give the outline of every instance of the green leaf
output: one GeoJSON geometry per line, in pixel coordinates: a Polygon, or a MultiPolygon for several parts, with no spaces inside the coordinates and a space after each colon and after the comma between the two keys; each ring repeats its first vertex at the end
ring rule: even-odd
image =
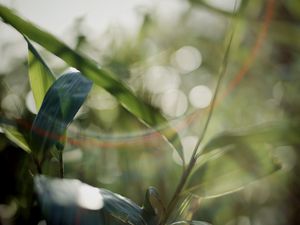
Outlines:
{"type": "Polygon", "coordinates": [[[274,145],[291,144],[299,143],[299,138],[297,137],[300,127],[297,122],[291,123],[287,121],[280,121],[280,122],[264,124],[252,127],[246,130],[231,132],[225,132],[213,138],[204,146],[202,156],[198,159],[198,163],[187,183],[185,193],[193,193],[205,198],[219,196],[228,193],[239,190],[252,182],[268,175],[280,169],[279,163],[272,155],[271,149],[274,145]]]}
{"type": "Polygon", "coordinates": [[[147,225],[152,225],[160,224],[161,220],[162,220],[166,210],[163,204],[160,196],[156,188],[154,187],[149,187],[146,192],[146,193],[142,210],[143,219],[144,217],[147,222],[147,225]]]}
{"type": "Polygon", "coordinates": [[[38,176],[34,178],[35,188],[42,211],[48,224],[56,224],[71,225],[76,224],[91,225],[95,224],[110,225],[120,225],[124,224],[139,225],[147,225],[141,215],[142,209],[132,201],[120,195],[116,194],[104,189],[100,189],[93,187],[78,180],[72,179],[51,179],[44,176],[38,176]]]}
{"type": "Polygon", "coordinates": [[[199,196],[203,198],[211,198],[220,196],[240,190],[250,183],[269,175],[280,169],[281,167],[277,160],[272,157],[270,149],[266,147],[265,143],[247,143],[237,138],[229,145],[225,148],[209,152],[210,153],[205,154],[199,158],[199,162],[190,177],[185,188],[185,193],[191,193],[199,196]]]}
{"type": "Polygon", "coordinates": [[[273,173],[281,168],[278,160],[274,158],[271,151],[274,146],[283,145],[300,144],[298,135],[300,131],[300,126],[298,121],[288,122],[290,121],[279,121],[255,126],[244,130],[222,133],[211,139],[203,148],[202,156],[198,159],[198,163],[187,183],[185,193],[192,193],[206,198],[215,197],[236,191],[241,189],[248,184],[273,173]]]}
{"type": "Polygon", "coordinates": [[[293,121],[293,123],[286,121],[280,121],[278,122],[272,122],[259,125],[246,129],[238,131],[232,132],[225,132],[218,135],[214,137],[207,143],[203,149],[203,154],[212,150],[219,148],[225,147],[231,144],[236,142],[238,140],[250,143],[261,143],[266,142],[278,145],[279,144],[299,144],[300,142],[298,135],[297,135],[300,131],[300,126],[297,121],[293,121]]]}
{"type": "Polygon", "coordinates": [[[67,127],[71,122],[84,101],[92,86],[92,82],[84,77],[78,72],[73,72],[62,75],[59,79],[55,81],[46,94],[41,107],[32,125],[31,134],[30,145],[33,151],[37,156],[39,160],[43,160],[45,155],[53,145],[59,145],[62,141],[67,127]]]}
{"type": "Polygon", "coordinates": [[[46,95],[47,90],[48,90],[55,80],[55,78],[53,74],[34,47],[26,37],[25,39],[28,44],[28,53],[29,75],[29,79],[31,87],[35,101],[37,111],[39,110],[45,95],[46,95]]]}
{"type": "Polygon", "coordinates": [[[10,126],[2,126],[2,128],[7,138],[14,143],[19,147],[28,153],[31,153],[31,151],[28,143],[26,138],[25,137],[21,132],[19,132],[17,128],[10,126]]]}
{"type": "Polygon", "coordinates": [[[119,101],[122,106],[144,123],[160,132],[178,152],[182,159],[184,160],[182,146],[178,135],[176,131],[168,125],[168,121],[162,116],[158,109],[144,102],[133,94],[133,92],[115,76],[114,76],[109,72],[101,68],[92,60],[87,57],[80,54],[63,43],[51,34],[40,29],[31,23],[23,19],[18,16],[8,8],[0,4],[0,16],[4,21],[12,26],[22,34],[41,45],[43,47],[63,60],[71,66],[78,69],[80,71],[87,77],[103,88],[115,97],[119,101]]]}

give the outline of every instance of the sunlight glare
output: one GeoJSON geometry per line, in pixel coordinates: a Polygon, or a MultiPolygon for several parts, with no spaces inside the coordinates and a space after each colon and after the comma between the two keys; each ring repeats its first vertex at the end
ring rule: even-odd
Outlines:
{"type": "Polygon", "coordinates": [[[34,114],[37,114],[36,106],[32,91],[31,92],[30,90],[26,96],[26,106],[28,110],[34,114]]]}
{"type": "Polygon", "coordinates": [[[174,117],[178,117],[183,115],[187,109],[188,105],[188,103],[186,95],[181,91],[177,89],[173,89],[175,90],[171,90],[164,93],[161,99],[161,106],[163,113],[164,113],[169,116],[174,117]]]}
{"type": "Polygon", "coordinates": [[[167,67],[158,66],[154,66],[150,68],[149,68],[145,74],[144,76],[145,86],[147,90],[155,94],[164,92],[171,89],[175,89],[179,87],[181,81],[179,76],[174,69],[167,67]]]}
{"type": "Polygon", "coordinates": [[[238,10],[241,2],[240,0],[205,0],[206,3],[216,8],[229,12],[234,12],[235,10],[235,4],[237,4],[237,8],[238,10]]]}
{"type": "Polygon", "coordinates": [[[82,184],[79,188],[78,193],[78,197],[77,201],[79,205],[83,208],[93,210],[97,210],[101,209],[104,205],[104,203],[103,198],[99,190],[99,189],[93,187],[86,184],[82,184]]]}
{"type": "Polygon", "coordinates": [[[199,68],[202,62],[202,56],[198,49],[194,48],[196,47],[189,46],[185,46],[176,51],[173,59],[174,63],[178,66],[179,70],[183,73],[188,73],[193,71],[199,68]]]}
{"type": "MultiPolygon", "coordinates": [[[[197,143],[198,139],[198,137],[196,136],[186,136],[181,139],[181,142],[183,147],[184,157],[186,161],[189,161],[192,155],[194,149],[197,143]]],[[[174,151],[173,154],[173,159],[177,164],[182,165],[182,161],[179,155],[178,155],[177,151],[174,151]]]]}
{"type": "Polygon", "coordinates": [[[208,106],[211,102],[213,96],[211,91],[208,87],[203,85],[198,85],[200,86],[196,86],[190,91],[189,96],[190,103],[196,108],[204,108],[208,106]]]}

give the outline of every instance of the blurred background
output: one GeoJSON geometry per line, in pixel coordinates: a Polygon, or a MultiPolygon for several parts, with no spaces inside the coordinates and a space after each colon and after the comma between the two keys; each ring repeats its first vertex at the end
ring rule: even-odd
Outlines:
{"type": "MultiPolygon", "coordinates": [[[[223,131],[242,129],[265,122],[290,120],[293,124],[299,124],[300,98],[298,94],[300,86],[300,2],[296,0],[156,0],[151,1],[141,0],[88,0],[82,1],[60,0],[0,0],[4,4],[14,9],[24,17],[57,36],[78,51],[92,58],[98,63],[118,76],[139,96],[160,110],[178,131],[183,145],[186,158],[190,156],[203,127],[212,98],[229,35],[234,30],[233,42],[231,47],[227,72],[221,86],[219,97],[206,137],[205,141],[223,131]]],[[[91,93],[68,130],[69,141],[64,152],[66,177],[78,179],[95,186],[109,189],[142,204],[147,187],[151,185],[157,187],[165,203],[170,199],[181,174],[181,162],[179,157],[160,136],[145,126],[120,106],[115,98],[99,87],[94,86],[91,93]]],[[[193,218],[210,222],[215,225],[283,225],[300,224],[299,145],[273,146],[269,146],[284,163],[283,170],[251,184],[241,191],[220,197],[201,200],[195,199],[191,201],[195,208],[193,218]]],[[[0,22],[0,91],[1,117],[11,121],[20,119],[30,121],[36,113],[27,75],[27,46],[21,35],[9,26],[0,22]]],[[[23,202],[15,196],[22,196],[24,165],[28,156],[12,144],[1,133],[0,152],[1,182],[0,217],[3,224],[13,224],[12,219],[23,202]]],[[[44,59],[57,76],[70,68],[62,61],[40,47],[36,46],[44,59]]],[[[57,175],[57,162],[53,159],[45,169],[49,175],[57,175]]]]}

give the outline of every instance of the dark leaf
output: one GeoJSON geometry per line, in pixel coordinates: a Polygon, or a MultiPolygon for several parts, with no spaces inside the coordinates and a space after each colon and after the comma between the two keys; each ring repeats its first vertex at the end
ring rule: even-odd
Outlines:
{"type": "Polygon", "coordinates": [[[124,224],[139,225],[144,225],[146,224],[144,220],[141,216],[142,209],[132,201],[120,195],[116,194],[104,189],[99,189],[74,179],[52,179],[41,176],[37,176],[35,179],[35,186],[42,212],[46,219],[48,225],[71,225],[75,224],[82,225],[94,225],[98,224],[109,225],[113,224],[120,225],[124,224]]]}
{"type": "Polygon", "coordinates": [[[78,72],[64,74],[57,80],[53,84],[46,94],[41,107],[33,123],[31,130],[31,150],[36,153],[40,161],[43,157],[50,148],[63,142],[65,132],[68,126],[83,103],[92,86],[92,82],[85,78],[78,72]]]}
{"type": "Polygon", "coordinates": [[[159,194],[156,188],[152,187],[149,187],[146,192],[145,198],[142,210],[143,210],[142,213],[143,217],[147,222],[148,225],[155,225],[160,223],[165,213],[165,208],[162,202],[159,194]]]}

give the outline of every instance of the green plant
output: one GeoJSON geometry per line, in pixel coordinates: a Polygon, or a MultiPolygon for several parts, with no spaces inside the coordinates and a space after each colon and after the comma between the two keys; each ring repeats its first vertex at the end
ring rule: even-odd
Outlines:
{"type": "Polygon", "coordinates": [[[286,132],[289,127],[285,123],[260,126],[244,131],[222,133],[213,138],[200,148],[211,119],[219,88],[227,66],[233,33],[226,47],[212,103],[201,135],[189,161],[185,163],[182,147],[178,136],[175,131],[168,126],[168,122],[158,110],[139,98],[118,78],[100,67],[87,57],[82,55],[68,47],[50,34],[43,31],[18,16],[5,7],[0,5],[0,15],[5,22],[13,26],[23,35],[28,44],[29,60],[29,77],[38,112],[28,132],[20,132],[12,126],[3,125],[4,132],[9,139],[28,152],[36,168],[29,168],[34,177],[34,185],[41,208],[42,214],[49,224],[72,224],[76,222],[80,224],[179,224],[206,224],[203,222],[186,220],[178,222],[177,218],[184,210],[184,201],[190,194],[205,198],[218,196],[238,190],[253,181],[277,171],[280,167],[270,154],[270,149],[264,144],[269,142],[290,143],[296,143],[298,140],[286,132]],[[77,180],[61,179],[53,179],[43,176],[43,167],[52,155],[59,160],[59,175],[63,179],[63,162],[62,153],[64,146],[66,129],[83,103],[92,86],[91,82],[103,88],[117,99],[123,107],[144,123],[160,132],[181,156],[183,163],[183,172],[177,187],[170,201],[165,207],[156,189],[151,187],[147,190],[143,208],[131,201],[104,189],[97,189],[82,183],[77,180]],[[77,73],[67,73],[55,81],[55,77],[32,45],[29,39],[39,44],[71,65],[81,71],[77,73]],[[93,196],[89,203],[85,204],[78,200],[84,198],[89,199],[88,195],[93,196]],[[226,175],[230,170],[233,173],[229,180],[226,175]],[[182,208],[176,210],[181,203],[182,208]]]}

